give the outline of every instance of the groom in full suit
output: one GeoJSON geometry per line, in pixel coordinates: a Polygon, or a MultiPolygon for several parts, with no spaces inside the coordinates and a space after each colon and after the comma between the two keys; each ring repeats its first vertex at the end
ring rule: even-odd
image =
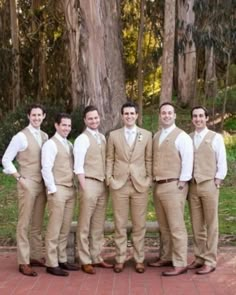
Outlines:
{"type": "Polygon", "coordinates": [[[138,117],[138,106],[132,102],[126,102],[121,109],[121,113],[124,127],[120,129],[111,132],[108,141],[107,147],[106,180],[111,192],[115,227],[116,261],[114,268],[114,272],[118,273],[123,271],[126,258],[127,242],[127,229],[129,210],[131,215],[132,227],[132,238],[134,250],[135,270],[139,273],[145,272],[144,263],[144,240],[146,229],[146,216],[148,197],[148,189],[152,179],[152,133],[135,125],[138,117]]]}

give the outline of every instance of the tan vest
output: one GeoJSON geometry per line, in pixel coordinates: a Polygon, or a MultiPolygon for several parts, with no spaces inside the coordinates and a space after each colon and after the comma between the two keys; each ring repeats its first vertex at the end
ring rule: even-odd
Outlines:
{"type": "Polygon", "coordinates": [[[96,140],[92,134],[88,131],[87,130],[83,132],[88,136],[90,144],[85,157],[84,165],[85,177],[91,177],[97,179],[101,181],[104,181],[105,177],[105,151],[106,145],[104,140],[102,136],[100,136],[101,138],[101,144],[98,144],[96,140]]]}
{"type": "Polygon", "coordinates": [[[179,178],[181,171],[181,158],[179,153],[175,146],[175,141],[177,137],[182,131],[182,130],[176,127],[166,138],[159,147],[159,140],[161,132],[160,130],[154,137],[153,142],[153,174],[154,180],[158,180],[174,178],[179,178]]]}
{"type": "Polygon", "coordinates": [[[57,149],[57,153],[52,171],[54,176],[54,180],[56,185],[60,185],[68,187],[72,187],[74,183],[73,164],[73,154],[72,147],[70,144],[69,147],[70,147],[69,154],[63,144],[54,136],[53,135],[52,139],[56,145],[57,149]]]}
{"type": "MultiPolygon", "coordinates": [[[[215,152],[212,147],[212,142],[216,134],[215,132],[209,130],[208,132],[197,149],[194,146],[194,159],[193,174],[193,178],[197,181],[195,182],[200,183],[209,180],[214,179],[216,174],[216,157],[215,152]]],[[[194,137],[194,133],[191,133],[190,136],[193,140],[194,137]]]]}
{"type": "MultiPolygon", "coordinates": [[[[42,181],[41,168],[41,149],[33,134],[32,134],[28,128],[26,128],[21,131],[26,137],[28,143],[28,147],[23,151],[18,153],[16,159],[19,165],[19,172],[22,176],[33,180],[37,182],[41,182],[42,181]]],[[[42,143],[43,143],[47,140],[47,136],[45,132],[40,131],[42,139],[42,143]]]]}

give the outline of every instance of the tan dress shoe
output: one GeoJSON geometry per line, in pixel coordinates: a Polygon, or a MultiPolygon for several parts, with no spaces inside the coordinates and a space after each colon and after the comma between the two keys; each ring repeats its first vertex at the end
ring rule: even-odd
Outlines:
{"type": "Polygon", "coordinates": [[[200,268],[204,265],[198,262],[194,261],[189,265],[188,264],[188,269],[191,270],[195,269],[200,268]]]}
{"type": "Polygon", "coordinates": [[[97,267],[106,268],[113,268],[114,266],[113,265],[108,263],[104,261],[101,261],[103,262],[93,264],[93,266],[97,267]]]}
{"type": "Polygon", "coordinates": [[[215,271],[216,268],[212,266],[206,265],[204,265],[201,270],[196,271],[196,274],[201,275],[208,274],[214,271],[215,271]]]}
{"type": "Polygon", "coordinates": [[[180,275],[186,273],[188,269],[186,268],[188,267],[174,267],[172,271],[170,271],[162,272],[162,275],[165,276],[175,276],[180,275]]]}
{"type": "Polygon", "coordinates": [[[145,268],[144,263],[136,263],[135,269],[137,273],[144,273],[145,272],[145,268]]]}
{"type": "Polygon", "coordinates": [[[26,264],[20,264],[19,267],[19,272],[23,274],[23,275],[30,276],[37,276],[37,273],[32,269],[30,265],[26,264]]]}
{"type": "Polygon", "coordinates": [[[124,267],[124,263],[116,263],[113,270],[114,270],[115,273],[119,273],[123,271],[124,267]]]}
{"type": "Polygon", "coordinates": [[[93,266],[91,265],[93,264],[85,264],[81,266],[81,268],[85,273],[90,274],[95,274],[96,272],[93,266]]]}
{"type": "Polygon", "coordinates": [[[172,261],[166,261],[160,260],[155,262],[150,262],[149,261],[148,266],[153,267],[160,267],[169,266],[173,266],[172,261]]]}
{"type": "Polygon", "coordinates": [[[46,265],[45,266],[46,261],[45,258],[42,258],[38,260],[36,259],[30,259],[30,264],[31,266],[40,267],[45,267],[46,265]]]}

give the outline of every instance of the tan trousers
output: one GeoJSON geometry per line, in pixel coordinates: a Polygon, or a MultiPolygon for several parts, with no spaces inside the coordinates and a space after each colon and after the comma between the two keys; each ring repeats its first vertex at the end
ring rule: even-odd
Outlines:
{"type": "Polygon", "coordinates": [[[45,239],[46,253],[46,265],[49,267],[57,267],[59,262],[63,263],[67,261],[67,255],[66,250],[67,242],[71,224],[76,197],[74,187],[69,187],[61,186],[57,185],[57,192],[51,195],[48,195],[48,211],[49,217],[45,239]]]}
{"type": "Polygon", "coordinates": [[[124,263],[126,259],[127,243],[127,230],[129,210],[130,210],[131,219],[132,223],[132,238],[134,250],[134,260],[138,263],[143,263],[145,258],[144,247],[144,241],[146,230],[146,215],[147,209],[148,195],[147,191],[143,193],[137,192],[134,187],[131,181],[127,181],[125,185],[121,189],[115,190],[111,190],[112,198],[112,202],[114,218],[115,227],[116,263],[124,263]]]}
{"type": "Polygon", "coordinates": [[[217,258],[218,232],[218,212],[219,190],[215,185],[214,180],[209,180],[211,181],[206,181],[199,184],[193,183],[190,184],[189,197],[190,213],[191,215],[192,227],[194,238],[194,252],[197,262],[202,263],[215,267],[217,258]]]}
{"type": "Polygon", "coordinates": [[[25,182],[28,188],[29,189],[23,189],[19,182],[17,185],[18,197],[18,218],[16,238],[17,238],[17,256],[18,264],[30,264],[30,259],[40,259],[43,257],[42,248],[42,234],[41,236],[45,208],[46,202],[46,197],[45,188],[43,183],[38,183],[34,181],[29,179],[25,179],[25,182]],[[30,240],[28,236],[30,230],[30,240]]]}
{"type": "Polygon", "coordinates": [[[174,267],[183,267],[187,265],[187,233],[185,225],[184,216],[184,210],[188,187],[186,184],[183,190],[179,190],[177,185],[177,181],[168,183],[162,184],[157,184],[155,187],[155,191],[154,195],[158,220],[160,228],[162,243],[161,260],[167,261],[172,261],[174,267]]]}
{"type": "Polygon", "coordinates": [[[96,180],[90,179],[85,179],[86,183],[85,185],[86,187],[85,191],[80,191],[79,202],[80,209],[78,221],[77,239],[78,253],[80,261],[82,265],[87,264],[95,263],[99,263],[103,261],[103,258],[101,257],[101,253],[104,240],[104,228],[106,209],[108,197],[107,191],[104,183],[96,180]]]}

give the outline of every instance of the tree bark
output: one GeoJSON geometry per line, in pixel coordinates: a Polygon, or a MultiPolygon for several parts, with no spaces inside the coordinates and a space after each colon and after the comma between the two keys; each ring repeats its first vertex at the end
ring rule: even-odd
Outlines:
{"type": "Polygon", "coordinates": [[[214,48],[213,46],[210,48],[206,47],[205,50],[205,59],[206,67],[205,86],[205,97],[208,98],[208,97],[212,98],[216,96],[217,90],[217,82],[215,64],[215,59],[214,48]]]}
{"type": "Polygon", "coordinates": [[[19,44],[19,30],[17,12],[17,4],[16,0],[10,0],[10,6],[11,24],[11,28],[12,48],[13,61],[12,72],[12,110],[15,111],[17,105],[18,107],[20,100],[20,65],[19,44]]]}
{"type": "Polygon", "coordinates": [[[192,34],[192,29],[194,25],[195,16],[193,9],[194,0],[182,1],[184,0],[178,0],[178,21],[179,25],[178,32],[178,38],[177,36],[179,46],[178,61],[178,97],[183,105],[188,105],[190,101],[193,101],[195,96],[196,80],[196,50],[195,45],[192,34]]]}
{"type": "Polygon", "coordinates": [[[120,37],[121,30],[119,21],[120,11],[120,1],[94,0],[80,0],[79,7],[77,5],[78,2],[74,0],[66,0],[64,5],[66,21],[68,29],[70,44],[70,56],[72,83],[72,94],[73,108],[92,104],[97,106],[99,110],[101,118],[101,129],[104,133],[120,125],[120,108],[122,103],[126,101],[124,75],[122,59],[122,49],[120,37]]]}
{"type": "Polygon", "coordinates": [[[175,30],[175,22],[176,4],[176,0],[166,0],[165,3],[164,29],[164,41],[163,45],[162,68],[161,90],[160,99],[160,104],[167,101],[168,102],[172,102],[173,79],[174,57],[175,30]]]}

